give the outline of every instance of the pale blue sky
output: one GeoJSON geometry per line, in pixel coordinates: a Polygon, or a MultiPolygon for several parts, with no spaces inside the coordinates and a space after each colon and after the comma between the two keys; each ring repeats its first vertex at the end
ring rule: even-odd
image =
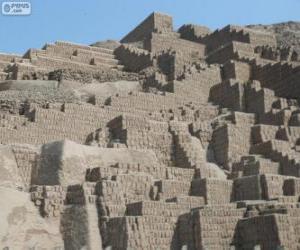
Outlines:
{"type": "MultiPolygon", "coordinates": [[[[292,20],[296,21],[300,21],[300,0],[80,0],[30,0],[32,7],[32,14],[29,16],[4,16],[0,13],[0,52],[6,52],[23,54],[28,48],[40,48],[47,42],[53,42],[57,40],[61,40],[72,41],[78,43],[89,44],[99,40],[112,39],[120,39],[153,11],[167,13],[173,16],[176,29],[184,23],[192,23],[205,25],[212,29],[220,28],[228,24],[237,24],[241,25],[262,23],[263,24],[275,23],[292,20]]],[[[0,0],[0,4],[4,1],[0,0]]]]}

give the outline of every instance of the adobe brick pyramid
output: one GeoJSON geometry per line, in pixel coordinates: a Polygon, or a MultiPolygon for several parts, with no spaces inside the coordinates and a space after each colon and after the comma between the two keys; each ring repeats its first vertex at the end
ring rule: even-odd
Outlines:
{"type": "Polygon", "coordinates": [[[30,49],[23,56],[0,54],[0,249],[11,250],[36,249],[141,250],[226,250],[253,249],[272,250],[278,249],[293,250],[300,249],[300,110],[298,100],[300,96],[300,56],[293,47],[278,46],[274,33],[230,25],[212,33],[208,28],[196,25],[183,25],[177,32],[173,31],[172,17],[154,12],[120,41],[103,41],[92,47],[60,41],[53,44],[47,44],[41,49],[30,49]]]}

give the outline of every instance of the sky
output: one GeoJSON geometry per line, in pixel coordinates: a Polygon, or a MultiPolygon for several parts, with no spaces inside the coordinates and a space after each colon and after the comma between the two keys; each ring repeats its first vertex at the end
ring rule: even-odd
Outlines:
{"type": "MultiPolygon", "coordinates": [[[[46,43],[50,43],[57,40],[70,41],[83,44],[90,44],[97,41],[109,39],[119,40],[150,14],[154,11],[159,12],[166,13],[173,16],[174,26],[176,29],[185,24],[190,23],[204,25],[212,29],[222,28],[228,24],[244,25],[249,24],[267,24],[288,21],[300,21],[300,0],[28,0],[31,4],[31,15],[25,16],[7,16],[0,14],[0,52],[23,54],[30,48],[40,48],[46,43]]],[[[4,1],[0,0],[0,4],[4,1]]]]}

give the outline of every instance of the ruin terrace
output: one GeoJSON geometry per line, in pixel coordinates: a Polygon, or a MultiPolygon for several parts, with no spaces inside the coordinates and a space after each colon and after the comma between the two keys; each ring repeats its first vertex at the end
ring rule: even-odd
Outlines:
{"type": "Polygon", "coordinates": [[[0,53],[0,249],[18,249],[161,250],[251,250],[300,249],[300,110],[299,105],[300,87],[300,55],[291,47],[278,46],[274,34],[243,27],[229,25],[213,32],[203,26],[187,24],[174,31],[172,16],[159,13],[153,13],[119,41],[106,41],[90,46],[61,41],[46,45],[39,49],[30,49],[22,56],[0,53]]]}

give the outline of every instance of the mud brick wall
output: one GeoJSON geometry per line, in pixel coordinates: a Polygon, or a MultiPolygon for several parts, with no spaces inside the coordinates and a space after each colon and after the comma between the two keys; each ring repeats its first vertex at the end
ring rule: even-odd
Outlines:
{"type": "Polygon", "coordinates": [[[158,196],[157,194],[157,199],[160,200],[165,200],[173,198],[178,195],[189,195],[191,186],[191,182],[187,182],[171,180],[162,180],[156,182],[155,185],[157,188],[158,196]]]}
{"type": "Polygon", "coordinates": [[[186,204],[190,204],[188,205],[192,208],[201,207],[205,205],[205,197],[189,196],[180,195],[176,197],[175,198],[170,200],[171,202],[175,202],[179,204],[183,203],[186,204]]]}
{"type": "Polygon", "coordinates": [[[8,79],[9,78],[9,74],[5,72],[0,72],[0,80],[3,81],[8,79]]]}
{"type": "MultiPolygon", "coordinates": [[[[296,246],[299,247],[299,220],[300,210],[298,207],[294,206],[289,206],[291,207],[287,207],[287,212],[290,217],[290,220],[286,220],[287,222],[291,222],[292,228],[294,229],[294,233],[296,234],[291,234],[291,238],[287,237],[283,237],[284,240],[285,238],[285,242],[287,245],[288,243],[291,248],[296,246]],[[297,243],[293,242],[293,239],[295,239],[297,243]],[[295,238],[292,237],[296,236],[295,237],[295,238]]],[[[284,231],[282,233],[284,236],[284,231]]],[[[287,236],[286,234],[285,236],[287,236]]]]}
{"type": "Polygon", "coordinates": [[[206,149],[209,145],[212,139],[212,135],[213,131],[210,120],[201,122],[201,120],[198,121],[193,123],[190,126],[191,131],[193,131],[193,135],[200,139],[201,143],[206,149]]]}
{"type": "MultiPolygon", "coordinates": [[[[126,188],[131,189],[123,183],[126,178],[128,179],[133,178],[132,175],[122,175],[124,176],[117,179],[115,176],[112,180],[101,180],[101,181],[97,183],[96,190],[96,194],[100,196],[103,203],[102,205],[105,205],[106,203],[110,203],[118,205],[125,205],[127,201],[126,199],[127,199],[126,195],[123,191],[123,187],[124,189],[126,188]]],[[[145,188],[147,189],[148,184],[153,182],[149,182],[147,183],[147,181],[143,184],[141,183],[142,187],[138,187],[143,189],[145,188]]],[[[134,193],[134,189],[132,188],[130,192],[134,193]]],[[[128,203],[129,201],[131,199],[128,199],[128,203]]],[[[145,195],[149,195],[148,193],[145,195]]],[[[143,178],[142,176],[141,179],[143,178]]]]}
{"type": "Polygon", "coordinates": [[[124,199],[125,203],[135,202],[144,200],[148,200],[150,199],[150,195],[152,188],[152,186],[154,183],[152,176],[144,174],[145,175],[131,174],[120,174],[115,176],[114,177],[113,175],[112,180],[117,182],[119,185],[124,195],[124,199]]]}
{"type": "Polygon", "coordinates": [[[35,79],[43,80],[47,80],[49,71],[45,69],[39,68],[32,65],[28,64],[15,63],[11,68],[11,73],[7,78],[7,79],[26,80],[37,80],[35,79]]]}
{"type": "Polygon", "coordinates": [[[26,59],[24,59],[22,63],[18,63],[25,66],[30,65],[34,66],[39,69],[43,70],[49,73],[49,71],[53,70],[70,68],[71,69],[76,70],[95,71],[103,69],[101,68],[114,69],[118,69],[122,70],[124,66],[119,65],[119,61],[115,59],[113,54],[113,50],[102,48],[79,45],[65,42],[56,42],[55,45],[47,45],[41,50],[31,50],[25,54],[26,59]]]}
{"type": "Polygon", "coordinates": [[[272,47],[276,47],[277,45],[277,43],[275,35],[271,33],[263,32],[257,32],[252,30],[246,29],[245,31],[249,33],[249,43],[255,46],[263,46],[267,45],[272,47]]]}
{"type": "MultiPolygon", "coordinates": [[[[92,77],[91,76],[101,82],[102,80],[109,81],[114,79],[123,78],[122,75],[127,73],[122,71],[123,67],[115,57],[113,50],[104,48],[79,45],[65,42],[57,42],[54,44],[46,44],[42,50],[30,50],[23,56],[27,59],[23,59],[24,63],[17,63],[18,67],[24,71],[24,74],[19,74],[21,78],[24,76],[33,78],[34,77],[40,79],[44,70],[47,74],[53,71],[57,71],[65,69],[77,73],[83,76],[79,76],[73,73],[69,75],[70,80],[84,82],[84,76],[92,77]],[[26,67],[28,68],[28,65],[35,66],[33,69],[27,69],[28,72],[26,74],[26,67]]],[[[50,76],[53,77],[59,77],[56,72],[50,76]]]]}
{"type": "Polygon", "coordinates": [[[9,54],[0,53],[0,61],[11,62],[13,62],[21,60],[22,56],[19,55],[9,54]]]}
{"type": "Polygon", "coordinates": [[[219,164],[223,164],[225,165],[229,161],[228,156],[229,142],[228,131],[228,127],[225,125],[218,128],[213,131],[212,140],[212,144],[216,160],[219,164]]]}
{"type": "Polygon", "coordinates": [[[178,96],[182,96],[188,98],[192,98],[199,102],[204,103],[208,101],[209,97],[210,89],[215,85],[221,82],[221,77],[220,68],[217,66],[208,66],[210,67],[191,73],[184,73],[183,78],[186,79],[185,82],[175,81],[172,84],[172,91],[178,96]]]}
{"type": "Polygon", "coordinates": [[[92,73],[94,79],[98,81],[99,82],[120,81],[118,80],[134,81],[138,81],[140,78],[138,74],[131,72],[122,71],[114,69],[105,69],[103,67],[92,73]]]}
{"type": "Polygon", "coordinates": [[[141,70],[150,66],[153,66],[153,62],[152,55],[147,51],[126,45],[122,45],[116,49],[114,53],[115,53],[116,57],[120,60],[125,67],[125,71],[126,70],[133,72],[138,72],[141,70]]]}
{"type": "Polygon", "coordinates": [[[197,196],[201,196],[205,198],[205,200],[206,204],[220,204],[229,203],[232,201],[233,197],[232,181],[230,180],[223,180],[210,178],[206,178],[204,179],[196,179],[192,181],[191,194],[197,196]]]}
{"type": "Polygon", "coordinates": [[[287,109],[280,109],[282,110],[275,109],[271,109],[273,110],[261,116],[259,116],[259,120],[258,121],[263,124],[267,124],[275,126],[279,126],[284,125],[282,126],[287,126],[290,120],[292,114],[291,110],[287,109]]]}
{"type": "Polygon", "coordinates": [[[195,244],[194,240],[193,231],[193,226],[192,228],[193,222],[192,217],[190,213],[187,213],[180,216],[179,216],[177,224],[178,239],[178,243],[179,249],[195,249],[194,243],[195,244]]]}
{"type": "Polygon", "coordinates": [[[84,68],[84,69],[89,70],[96,70],[97,68],[96,66],[87,64],[79,63],[70,59],[68,60],[64,60],[60,58],[58,58],[52,57],[48,55],[46,56],[40,56],[31,60],[32,65],[46,69],[50,70],[49,71],[58,69],[67,68],[71,68],[77,70],[84,68]]]}
{"type": "Polygon", "coordinates": [[[249,43],[249,35],[245,34],[244,34],[242,30],[238,30],[233,26],[229,25],[220,30],[217,30],[201,39],[201,42],[207,45],[207,51],[209,52],[216,49],[221,46],[233,41],[237,41],[245,43],[249,43]]]}
{"type": "Polygon", "coordinates": [[[173,202],[150,201],[149,201],[141,201],[143,202],[132,203],[127,205],[127,215],[134,216],[162,216],[171,218],[190,211],[190,204],[186,203],[181,203],[181,204],[173,202]]]}
{"type": "Polygon", "coordinates": [[[261,82],[261,86],[267,88],[274,90],[276,96],[288,98],[297,98],[299,95],[299,91],[298,84],[300,77],[300,66],[293,66],[292,64],[279,62],[275,64],[268,64],[264,66],[254,66],[252,72],[252,78],[261,82]]]}
{"type": "Polygon", "coordinates": [[[283,189],[284,191],[284,195],[291,196],[298,196],[299,198],[300,192],[300,179],[298,178],[292,178],[284,181],[284,185],[283,189]]]}
{"type": "Polygon", "coordinates": [[[91,72],[89,72],[78,70],[77,71],[70,69],[58,69],[60,70],[56,70],[49,73],[49,79],[52,80],[62,81],[65,80],[70,80],[78,82],[87,83],[92,83],[93,79],[93,76],[91,72]]]}
{"type": "Polygon", "coordinates": [[[220,105],[223,107],[229,108],[235,111],[245,111],[246,107],[245,102],[245,86],[244,84],[231,79],[214,86],[210,89],[210,95],[209,100],[216,104],[220,105]]]}
{"type": "Polygon", "coordinates": [[[194,173],[194,169],[185,169],[181,168],[167,167],[163,165],[144,164],[132,163],[117,163],[113,165],[105,167],[104,166],[90,169],[87,172],[86,178],[90,181],[97,181],[110,176],[121,174],[139,173],[149,175],[156,179],[165,179],[185,182],[189,182],[193,179],[194,173]]]}
{"type": "Polygon", "coordinates": [[[255,114],[246,113],[242,112],[233,112],[232,117],[232,122],[238,126],[242,126],[247,125],[251,127],[256,123],[256,118],[255,114]]]}
{"type": "Polygon", "coordinates": [[[291,177],[273,174],[264,174],[262,175],[256,175],[244,177],[239,178],[234,180],[234,196],[236,201],[243,200],[262,200],[260,199],[270,200],[282,197],[284,194],[285,181],[289,180],[291,177]]]}
{"type": "Polygon", "coordinates": [[[150,71],[148,75],[146,72],[146,78],[143,82],[143,86],[145,90],[149,90],[149,91],[154,88],[161,90],[167,90],[168,88],[168,76],[162,73],[158,72],[153,73],[153,72],[150,71]]]}
{"type": "Polygon", "coordinates": [[[255,157],[250,157],[245,157],[249,160],[244,164],[243,169],[243,174],[244,176],[248,176],[262,174],[280,174],[281,170],[280,168],[280,164],[278,162],[274,162],[268,159],[260,158],[259,156],[255,157]]]}
{"type": "Polygon", "coordinates": [[[18,172],[24,184],[26,189],[28,189],[33,182],[35,181],[36,175],[35,176],[40,159],[40,154],[39,150],[31,147],[28,147],[20,145],[14,145],[12,150],[15,156],[18,168],[18,172]]]}
{"type": "Polygon", "coordinates": [[[279,175],[262,175],[261,178],[261,182],[263,193],[263,197],[266,199],[271,199],[279,197],[284,195],[284,184],[285,180],[289,179],[291,177],[279,175]]]}
{"type": "MultiPolygon", "coordinates": [[[[207,124],[211,119],[213,119],[218,116],[219,112],[218,106],[217,106],[210,104],[208,105],[202,105],[203,109],[201,108],[197,109],[195,113],[196,121],[194,121],[200,125],[201,127],[201,123],[207,124]]],[[[196,132],[197,128],[196,130],[197,125],[196,124],[195,129],[196,132]]],[[[206,126],[205,124],[204,126],[206,126]]]]}
{"type": "Polygon", "coordinates": [[[211,64],[214,63],[223,63],[223,64],[230,60],[238,59],[238,56],[235,51],[233,43],[230,43],[220,48],[213,51],[207,55],[206,61],[211,64]]]}
{"type": "Polygon", "coordinates": [[[236,247],[244,249],[252,249],[256,246],[260,246],[262,250],[263,249],[276,249],[283,245],[292,247],[288,249],[295,249],[295,234],[293,228],[291,227],[292,223],[288,215],[278,214],[273,214],[269,215],[258,216],[247,218],[240,220],[237,227],[238,235],[238,242],[236,245],[236,247]]]}
{"type": "Polygon", "coordinates": [[[261,58],[271,60],[277,61],[282,60],[289,61],[296,60],[295,55],[297,54],[293,54],[293,49],[290,47],[280,47],[275,48],[268,45],[264,46],[259,46],[255,48],[255,52],[259,54],[261,58]]]}
{"type": "Polygon", "coordinates": [[[153,249],[152,246],[154,246],[160,249],[169,249],[173,247],[176,248],[176,241],[174,241],[174,230],[176,226],[174,222],[172,222],[172,217],[168,218],[165,218],[161,216],[125,216],[127,217],[112,218],[107,222],[108,236],[109,236],[107,240],[104,244],[106,246],[110,246],[114,249],[153,249]]]}
{"type": "Polygon", "coordinates": [[[250,176],[238,178],[234,180],[233,185],[234,200],[236,201],[245,200],[258,200],[262,199],[262,193],[260,181],[260,176],[250,176]]]}
{"type": "MultiPolygon", "coordinates": [[[[94,51],[95,52],[112,51],[112,50],[107,49],[100,47],[90,46],[74,43],[63,41],[56,41],[55,44],[56,46],[60,46],[64,48],[63,49],[69,48],[76,49],[81,49],[88,50],[92,52],[94,51]]],[[[48,47],[49,45],[50,44],[46,44],[43,48],[43,49],[47,49],[44,47],[48,47]]]]}
{"type": "Polygon", "coordinates": [[[171,77],[173,74],[173,78],[176,78],[174,77],[175,73],[175,66],[176,54],[175,52],[167,51],[168,52],[163,52],[158,55],[157,56],[157,62],[158,66],[162,72],[163,73],[171,77]]]}
{"type": "Polygon", "coordinates": [[[35,60],[39,56],[48,56],[46,55],[54,56],[58,56],[58,55],[65,58],[69,58],[73,55],[74,49],[73,47],[61,46],[57,46],[53,44],[47,44],[42,48],[44,49],[30,49],[25,53],[24,57],[27,59],[35,60]]]}
{"type": "Polygon", "coordinates": [[[238,26],[229,25],[221,29],[214,32],[206,36],[199,41],[207,45],[208,52],[212,51],[225,44],[230,42],[235,41],[243,43],[247,43],[255,46],[262,45],[267,45],[276,46],[277,44],[275,36],[273,34],[267,33],[258,32],[238,26]]]}
{"type": "Polygon", "coordinates": [[[227,44],[220,48],[215,50],[208,54],[206,61],[209,63],[218,63],[223,64],[230,60],[238,60],[247,59],[247,60],[255,58],[256,56],[254,53],[254,48],[252,45],[245,43],[235,42],[231,42],[227,44]]]}
{"type": "Polygon", "coordinates": [[[285,166],[282,170],[284,175],[286,171],[288,175],[294,176],[298,176],[299,175],[295,173],[298,171],[298,155],[295,151],[291,149],[291,143],[287,141],[274,139],[266,142],[254,145],[251,149],[252,154],[253,153],[257,153],[263,155],[268,158],[272,159],[279,162],[283,165],[285,165],[285,166]]]}
{"type": "MultiPolygon", "coordinates": [[[[189,72],[189,68],[193,66],[191,65],[196,62],[198,58],[193,58],[185,55],[185,53],[173,51],[166,51],[168,52],[163,52],[158,55],[158,60],[157,58],[159,68],[161,69],[164,74],[167,74],[168,78],[169,81],[174,80],[180,80],[189,78],[195,75],[192,75],[194,74],[189,72]]],[[[214,73],[210,72],[211,73],[210,77],[214,77],[214,73]]],[[[171,86],[169,90],[170,91],[172,90],[173,86],[171,86]]],[[[218,79],[217,82],[221,82],[218,79]]]]}
{"type": "Polygon", "coordinates": [[[233,46],[233,50],[238,53],[238,54],[240,58],[247,57],[251,58],[255,57],[254,49],[255,47],[254,45],[240,42],[232,42],[233,46]]]}
{"type": "Polygon", "coordinates": [[[103,240],[103,244],[109,247],[114,247],[112,248],[118,249],[125,248],[126,250],[128,238],[126,237],[125,232],[123,234],[121,230],[127,230],[126,228],[128,223],[126,222],[131,220],[135,218],[123,217],[119,218],[117,217],[115,218],[110,218],[108,222],[106,224],[107,229],[104,231],[108,232],[106,234],[102,234],[103,240]]]}
{"type": "Polygon", "coordinates": [[[87,214],[85,206],[81,205],[74,205],[69,207],[65,210],[65,214],[63,219],[62,220],[62,230],[67,233],[64,234],[64,239],[69,242],[70,242],[70,247],[75,248],[80,248],[84,246],[88,243],[88,225],[87,214]],[[74,219],[75,223],[73,221],[74,219]]]}
{"type": "Polygon", "coordinates": [[[213,132],[212,146],[213,146],[215,157],[217,162],[226,167],[230,167],[231,163],[239,161],[241,156],[249,154],[250,148],[252,143],[251,140],[251,125],[246,124],[239,126],[231,124],[227,124],[220,127],[213,132]]]}
{"type": "Polygon", "coordinates": [[[114,139],[120,139],[121,142],[126,143],[127,147],[133,149],[152,149],[156,154],[160,162],[165,164],[170,165],[172,160],[173,146],[173,140],[171,135],[168,131],[168,124],[151,121],[141,117],[128,115],[126,116],[123,115],[109,122],[109,126],[111,130],[114,139]]]}
{"type": "Polygon", "coordinates": [[[90,182],[96,182],[113,175],[115,175],[123,172],[117,167],[120,165],[116,164],[115,165],[109,166],[105,166],[90,168],[87,169],[86,174],[86,180],[90,182]]]}
{"type": "Polygon", "coordinates": [[[222,79],[225,80],[232,78],[233,79],[237,79],[243,82],[245,82],[249,80],[251,75],[251,66],[247,63],[240,62],[231,60],[223,65],[222,70],[222,79]]]}
{"type": "Polygon", "coordinates": [[[1,74],[2,72],[1,78],[5,78],[3,79],[4,81],[6,77],[3,76],[7,76],[7,73],[4,72],[7,71],[9,68],[11,64],[9,63],[11,62],[1,61],[1,58],[0,60],[0,68],[1,74]]]}
{"type": "Polygon", "coordinates": [[[264,88],[257,87],[259,88],[253,87],[255,86],[248,85],[246,89],[246,100],[247,112],[254,113],[258,114],[258,119],[263,119],[264,115],[272,110],[272,106],[273,104],[277,99],[274,94],[274,91],[264,88]]]}
{"type": "Polygon", "coordinates": [[[179,28],[178,31],[180,33],[180,37],[184,39],[197,42],[200,41],[201,38],[211,33],[211,32],[208,27],[198,25],[188,24],[186,25],[184,25],[179,28]]]}
{"type": "MultiPolygon", "coordinates": [[[[19,112],[20,106],[16,106],[18,107],[13,107],[13,109],[10,109],[11,108],[10,106],[8,111],[4,110],[6,111],[1,115],[0,126],[4,129],[11,129],[11,130],[20,128],[21,127],[29,121],[24,117],[17,116],[17,115],[19,112]],[[13,114],[12,116],[10,113],[11,111],[13,114]]],[[[4,104],[5,105],[9,103],[4,104]]]]}
{"type": "Polygon", "coordinates": [[[194,169],[188,169],[180,168],[168,167],[166,170],[166,179],[175,180],[181,181],[188,182],[192,181],[193,178],[195,173],[194,174],[194,169]]]}
{"type": "Polygon", "coordinates": [[[61,186],[32,186],[30,190],[31,194],[31,198],[35,205],[39,207],[41,215],[44,217],[58,217],[63,213],[65,201],[66,199],[66,188],[65,188],[61,186]]]}
{"type": "Polygon", "coordinates": [[[215,206],[211,206],[210,209],[205,208],[197,210],[192,214],[193,226],[194,230],[193,233],[195,241],[195,245],[196,249],[203,249],[207,248],[212,249],[228,249],[228,246],[232,245],[237,241],[236,228],[239,220],[242,219],[246,209],[237,209],[232,206],[221,206],[220,208],[215,206]]]}
{"type": "Polygon", "coordinates": [[[124,112],[125,114],[129,114],[133,113],[129,111],[132,109],[130,108],[135,107],[136,113],[142,116],[148,117],[155,121],[167,121],[171,118],[175,117],[179,120],[183,120],[192,118],[195,111],[196,105],[204,105],[198,101],[200,100],[193,100],[187,104],[184,96],[171,93],[167,92],[162,95],[158,94],[153,95],[153,94],[138,92],[134,92],[125,95],[121,94],[114,96],[110,97],[107,101],[107,105],[111,106],[105,106],[105,109],[118,111],[119,112],[124,112]],[[186,110],[191,112],[187,113],[188,112],[183,113],[182,106],[186,110]]]}
{"type": "Polygon", "coordinates": [[[146,41],[145,40],[144,49],[148,50],[153,53],[156,54],[160,52],[165,51],[171,50],[179,52],[193,59],[200,58],[204,58],[205,54],[205,46],[202,44],[189,41],[182,39],[170,34],[162,34],[152,33],[150,39],[146,41]]]}
{"type": "Polygon", "coordinates": [[[258,65],[254,65],[252,69],[252,78],[261,82],[261,86],[269,88],[274,90],[276,95],[276,90],[280,88],[280,84],[279,81],[281,78],[281,63],[276,63],[275,65],[269,64],[262,66],[258,65]]]}
{"type": "Polygon", "coordinates": [[[25,122],[27,117],[30,121],[32,117],[28,115],[26,108],[28,105],[28,103],[35,103],[37,107],[45,107],[45,105],[52,103],[61,103],[65,102],[67,103],[71,102],[78,103],[80,102],[80,97],[71,92],[67,90],[58,89],[50,88],[44,88],[38,91],[36,90],[8,90],[4,92],[0,92],[0,98],[3,100],[0,104],[3,108],[3,113],[7,112],[8,118],[9,114],[11,117],[7,119],[18,121],[17,120],[25,122]],[[19,117],[15,115],[23,115],[24,113],[25,117],[21,116],[19,117]],[[12,116],[14,113],[15,117],[12,116]]]}
{"type": "MultiPolygon", "coordinates": [[[[95,189],[96,183],[89,183],[85,182],[85,183],[77,185],[69,186],[67,189],[67,195],[65,205],[66,205],[60,218],[62,232],[65,240],[70,241],[70,246],[74,248],[80,248],[87,245],[93,249],[102,244],[99,227],[98,216],[98,211],[96,206],[96,202],[97,198],[95,194],[95,189]],[[72,216],[76,216],[76,223],[71,223],[75,218],[72,216]]],[[[51,188],[59,191],[58,194],[60,194],[62,189],[57,187],[51,188]]]]}
{"type": "Polygon", "coordinates": [[[121,41],[121,43],[127,43],[140,41],[144,40],[144,38],[148,37],[152,32],[163,33],[172,32],[173,30],[173,21],[171,16],[166,15],[158,13],[153,13],[149,16],[132,31],[124,37],[121,41]]]}
{"type": "Polygon", "coordinates": [[[281,47],[277,50],[279,50],[280,58],[280,60],[293,61],[299,61],[300,58],[298,52],[296,52],[294,47],[281,47]]]}
{"type": "Polygon", "coordinates": [[[298,145],[298,143],[300,136],[300,128],[297,126],[290,126],[288,131],[285,127],[285,129],[283,129],[285,133],[289,133],[286,135],[284,135],[285,138],[288,137],[288,140],[293,143],[293,144],[298,145]]]}
{"type": "Polygon", "coordinates": [[[175,53],[174,62],[174,71],[170,73],[172,73],[173,74],[169,77],[170,79],[171,80],[176,79],[180,79],[185,76],[187,65],[191,65],[193,62],[197,60],[197,57],[193,58],[188,56],[186,56],[185,52],[177,52],[175,53]]]}
{"type": "Polygon", "coordinates": [[[122,216],[125,214],[126,208],[125,204],[126,205],[124,197],[124,192],[123,192],[121,183],[116,181],[108,180],[101,180],[101,181],[97,183],[95,192],[99,197],[99,205],[100,209],[99,209],[101,217],[102,216],[122,216]]]}
{"type": "Polygon", "coordinates": [[[265,142],[276,138],[276,135],[278,131],[279,127],[275,126],[267,125],[254,125],[252,128],[252,135],[253,143],[255,144],[265,142]]]}

